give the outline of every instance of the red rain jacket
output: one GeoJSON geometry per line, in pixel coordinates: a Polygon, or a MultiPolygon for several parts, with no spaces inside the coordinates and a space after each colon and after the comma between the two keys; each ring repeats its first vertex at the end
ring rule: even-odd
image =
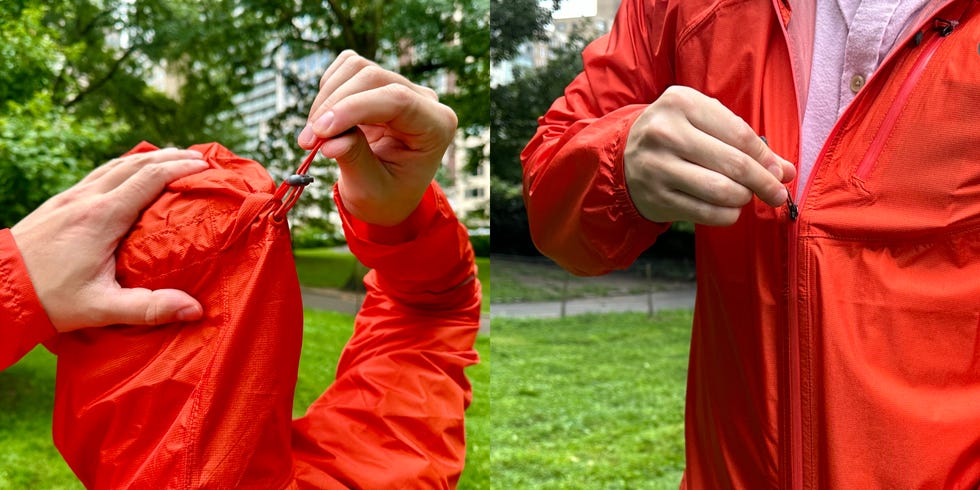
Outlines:
{"type": "MultiPolygon", "coordinates": [[[[271,219],[273,182],[261,165],[238,157],[216,143],[191,147],[202,152],[212,169],[175,181],[143,215],[119,247],[117,273],[123,287],[180,288],[203,303],[206,316],[200,321],[156,327],[115,326],[61,334],[47,344],[59,357],[54,415],[54,441],[70,466],[88,488],[453,488],[464,463],[464,411],[472,396],[463,368],[479,360],[473,346],[479,322],[479,285],[467,236],[435,183],[407,222],[391,229],[368,225],[351,217],[337,200],[351,250],[372,270],[365,279],[368,292],[338,366],[336,380],[299,420],[290,420],[303,327],[301,298],[286,223],[271,219]]],[[[10,276],[18,289],[4,292],[3,316],[34,315],[38,326],[45,326],[37,300],[17,298],[32,291],[22,270],[10,276]]],[[[40,336],[26,334],[18,349],[3,354],[9,362],[40,336]]],[[[9,244],[0,255],[5,266],[18,263],[9,244]]],[[[133,152],[155,149],[143,143],[133,152]]]]}
{"type": "MultiPolygon", "coordinates": [[[[818,488],[945,489],[976,488],[980,483],[980,51],[980,6],[976,0],[933,1],[846,110],[831,133],[802,194],[794,197],[801,210],[797,220],[756,200],[745,207],[735,226],[696,228],[697,295],[687,387],[685,488],[818,488]],[[959,22],[948,33],[936,18],[959,22]]],[[[584,50],[585,68],[541,119],[538,132],[523,153],[526,201],[533,236],[542,251],[567,268],[581,274],[599,274],[629,265],[668,226],[643,220],[628,197],[623,172],[624,144],[633,120],[670,85],[687,85],[720,100],[767,139],[776,152],[794,162],[799,156],[801,110],[812,49],[813,3],[789,1],[623,0],[611,32],[584,50]]]]}

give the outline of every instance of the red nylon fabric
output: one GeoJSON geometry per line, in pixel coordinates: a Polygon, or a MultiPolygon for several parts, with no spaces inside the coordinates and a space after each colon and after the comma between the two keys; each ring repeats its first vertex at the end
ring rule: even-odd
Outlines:
{"type": "Polygon", "coordinates": [[[0,233],[0,337],[3,341],[0,345],[0,370],[5,369],[16,362],[39,343],[56,334],[37,296],[17,246],[9,229],[2,229],[0,233]]]}
{"type": "MultiPolygon", "coordinates": [[[[400,298],[401,276],[412,277],[413,269],[396,265],[424,239],[385,247],[359,237],[339,202],[351,245],[365,264],[375,269],[367,280],[368,295],[355,323],[355,334],[343,354],[336,381],[295,425],[291,418],[303,324],[301,299],[286,223],[271,220],[273,183],[264,168],[215,144],[190,147],[202,152],[212,168],[174,182],[145,212],[121,244],[117,256],[117,277],[124,287],[179,288],[196,297],[205,308],[203,320],[157,327],[114,326],[62,334],[48,345],[59,356],[54,415],[54,442],[87,488],[409,488],[422,481],[429,488],[452,488],[464,461],[463,412],[470,399],[470,388],[462,369],[478,360],[472,348],[478,326],[479,286],[469,279],[474,272],[471,249],[456,239],[458,224],[435,186],[412,217],[417,233],[430,232],[442,257],[418,282],[438,286],[433,306],[410,291],[400,298]],[[393,277],[386,289],[378,284],[387,274],[393,277]]],[[[140,144],[132,152],[153,150],[152,145],[140,144]]]]}
{"type": "MultiPolygon", "coordinates": [[[[980,486],[980,373],[980,260],[980,134],[977,123],[980,112],[980,7],[972,0],[947,2],[933,15],[961,21],[952,34],[940,41],[927,23],[922,44],[899,43],[891,58],[864,87],[833,132],[802,196],[798,221],[790,220],[785,206],[775,209],[753,199],[734,226],[696,228],[697,294],[688,377],[685,430],[687,464],[682,488],[881,488],[960,489],[980,486]],[[922,71],[913,77],[917,60],[934,41],[940,44],[922,71]],[[859,164],[871,152],[872,165],[859,173],[859,164]],[[798,474],[793,471],[793,458],[803,461],[798,474]]],[[[720,100],[753,127],[778,153],[793,162],[798,156],[799,120],[790,41],[783,30],[784,2],[623,0],[611,33],[590,45],[584,53],[585,70],[541,119],[539,130],[523,153],[526,201],[533,235],[541,251],[580,274],[598,274],[630,265],[666,226],[645,221],[630,202],[623,176],[623,145],[635,116],[672,84],[690,86],[720,100]]],[[[794,9],[791,23],[808,21],[794,9]]]]}

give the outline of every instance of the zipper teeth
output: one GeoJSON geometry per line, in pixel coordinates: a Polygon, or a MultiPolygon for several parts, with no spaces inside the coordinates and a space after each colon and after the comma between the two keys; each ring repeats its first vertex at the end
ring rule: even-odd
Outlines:
{"type": "Polygon", "coordinates": [[[802,424],[802,404],[800,384],[801,380],[798,303],[799,299],[797,290],[799,286],[798,276],[799,272],[798,258],[799,225],[795,223],[790,223],[788,260],[790,265],[789,318],[789,375],[790,415],[791,479],[791,485],[794,490],[801,490],[803,486],[802,424]]]}
{"type": "MultiPolygon", "coordinates": [[[[790,222],[788,235],[789,245],[788,256],[789,268],[789,340],[790,372],[789,376],[790,402],[790,444],[791,470],[790,483],[793,490],[803,490],[802,406],[799,321],[799,248],[800,224],[794,219],[790,222]]],[[[896,99],[902,103],[891,106],[880,129],[857,169],[857,176],[863,179],[871,169],[883,149],[885,137],[890,133],[913,89],[944,37],[937,35],[929,41],[924,51],[917,60],[900,90],[896,99]]],[[[809,178],[798,194],[795,206],[801,211],[813,180],[809,178]]],[[[815,174],[820,163],[824,158],[830,143],[829,138],[818,155],[810,172],[811,177],[815,174]]],[[[836,122],[829,135],[834,136],[852,111],[852,103],[836,122]]],[[[960,17],[961,24],[972,5],[972,0],[960,17]]],[[[892,54],[881,65],[890,62],[892,54]]]]}
{"type": "Polygon", "coordinates": [[[937,51],[945,37],[937,34],[928,43],[908,74],[896,97],[895,101],[889,109],[867,152],[862,159],[855,173],[856,177],[863,180],[867,177],[881,153],[888,136],[892,131],[913,90],[916,86],[931,58],[937,51]]]}
{"type": "MultiPolygon", "coordinates": [[[[791,486],[793,490],[802,490],[804,486],[803,426],[802,417],[802,379],[801,362],[799,298],[799,246],[800,225],[793,219],[789,226],[789,249],[788,253],[789,271],[789,365],[791,470],[791,486]]],[[[893,105],[889,110],[881,127],[872,143],[871,148],[859,165],[858,172],[868,172],[884,146],[885,135],[889,134],[914,86],[910,81],[917,81],[929,60],[938,48],[942,38],[938,36],[930,40],[923,53],[917,60],[909,76],[900,89],[898,99],[902,103],[893,105]]],[[[813,179],[809,178],[796,198],[795,206],[801,211],[813,179]]],[[[852,111],[853,103],[836,122],[829,135],[836,135],[840,127],[852,111]]],[[[830,143],[829,139],[821,150],[810,173],[811,178],[816,173],[818,164],[824,159],[830,143]]]]}

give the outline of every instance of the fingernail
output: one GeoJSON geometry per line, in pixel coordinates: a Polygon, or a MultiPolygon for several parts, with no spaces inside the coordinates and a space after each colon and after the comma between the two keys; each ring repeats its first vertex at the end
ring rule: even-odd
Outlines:
{"type": "Polygon", "coordinates": [[[203,315],[203,311],[197,306],[187,306],[177,311],[176,316],[177,321],[191,321],[200,319],[203,315]]]}
{"type": "Polygon", "coordinates": [[[199,152],[201,151],[193,150],[187,150],[196,156],[198,158],[203,158],[203,153],[199,152]]]}
{"type": "Polygon", "coordinates": [[[315,122],[313,126],[313,130],[319,135],[327,134],[333,122],[335,116],[332,111],[328,111],[327,113],[322,116],[315,122]]]}
{"type": "Polygon", "coordinates": [[[299,135],[298,140],[299,144],[303,147],[307,147],[312,145],[315,138],[312,128],[308,123],[303,129],[299,135]]]}

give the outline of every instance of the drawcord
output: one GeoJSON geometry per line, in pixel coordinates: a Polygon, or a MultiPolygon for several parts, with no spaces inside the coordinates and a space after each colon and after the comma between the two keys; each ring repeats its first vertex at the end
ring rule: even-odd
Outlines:
{"type": "Polygon", "coordinates": [[[320,138],[315,144],[301,165],[300,165],[295,174],[291,175],[284,180],[277,189],[273,197],[273,201],[281,201],[282,205],[276,207],[271,215],[272,219],[277,222],[281,222],[285,217],[286,213],[293,207],[298,200],[304,188],[315,180],[312,176],[306,174],[310,165],[315,158],[320,148],[326,141],[320,138]],[[285,197],[285,201],[281,200],[285,197]]]}

